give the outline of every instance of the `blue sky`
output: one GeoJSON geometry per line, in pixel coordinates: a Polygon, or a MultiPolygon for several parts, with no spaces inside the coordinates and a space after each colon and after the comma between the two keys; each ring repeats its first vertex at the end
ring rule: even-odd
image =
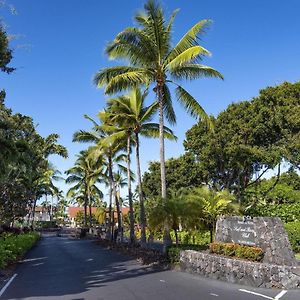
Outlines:
{"type": "MultiPolygon", "coordinates": [[[[82,117],[84,113],[94,117],[104,106],[106,97],[101,89],[96,89],[91,80],[97,70],[111,64],[104,54],[105,45],[119,32],[127,26],[132,26],[134,13],[143,7],[144,1],[138,0],[123,1],[119,0],[102,1],[96,0],[46,0],[42,1],[32,0],[6,0],[15,7],[19,14],[13,16],[5,9],[1,9],[0,13],[8,27],[7,31],[20,37],[10,43],[15,50],[12,64],[18,70],[10,75],[0,74],[0,88],[5,88],[7,92],[6,105],[17,112],[32,116],[41,135],[45,136],[51,133],[57,133],[61,136],[59,142],[68,148],[70,158],[66,160],[55,157],[50,158],[56,167],[62,171],[72,166],[76,153],[82,149],[82,145],[72,143],[72,134],[79,129],[90,129],[90,123],[82,117]]],[[[296,0],[283,1],[277,0],[237,0],[219,1],[215,0],[205,1],[165,0],[161,2],[168,16],[175,8],[181,8],[174,22],[174,45],[193,24],[202,19],[212,19],[213,23],[206,35],[202,37],[202,45],[212,52],[212,57],[206,59],[204,63],[218,69],[225,77],[224,81],[213,79],[203,79],[184,85],[202,105],[209,114],[216,115],[232,102],[250,99],[258,94],[259,90],[267,86],[279,84],[285,81],[294,82],[300,80],[300,43],[299,39],[300,27],[299,17],[300,1],[296,0]]],[[[186,131],[196,122],[175,103],[175,109],[178,117],[177,124],[173,129],[179,138],[178,142],[166,143],[166,157],[178,156],[184,152],[182,144],[186,131]]],[[[142,140],[142,169],[147,170],[147,162],[159,159],[159,146],[157,140],[142,140]]]]}

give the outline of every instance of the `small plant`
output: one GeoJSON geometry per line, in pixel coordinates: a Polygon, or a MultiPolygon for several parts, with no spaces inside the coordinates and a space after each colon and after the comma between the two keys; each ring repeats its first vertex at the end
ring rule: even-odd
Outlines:
{"type": "Polygon", "coordinates": [[[210,252],[213,253],[226,256],[233,257],[255,261],[261,261],[263,258],[263,251],[261,248],[257,247],[248,246],[231,243],[211,243],[209,247],[210,248],[210,252]]]}

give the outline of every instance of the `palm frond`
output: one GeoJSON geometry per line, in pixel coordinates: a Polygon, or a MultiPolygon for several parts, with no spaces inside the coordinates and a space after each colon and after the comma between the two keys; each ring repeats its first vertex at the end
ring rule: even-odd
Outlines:
{"type": "Polygon", "coordinates": [[[132,72],[138,70],[139,70],[139,68],[127,66],[113,66],[115,67],[106,68],[102,69],[95,75],[93,80],[95,85],[98,87],[102,87],[108,84],[112,78],[121,74],[127,73],[128,72],[132,72]]]}
{"type": "Polygon", "coordinates": [[[169,54],[166,60],[166,63],[168,63],[183,52],[191,47],[198,45],[197,40],[198,35],[204,33],[206,28],[211,21],[204,19],[206,20],[202,20],[197,23],[186,33],[172,50],[169,54]]]}
{"type": "Polygon", "coordinates": [[[139,85],[147,85],[152,77],[148,75],[150,73],[141,68],[140,69],[136,68],[135,70],[131,70],[127,72],[117,75],[111,78],[111,79],[107,84],[105,89],[105,93],[108,94],[116,93],[131,88],[133,88],[139,85]]]}
{"type": "Polygon", "coordinates": [[[183,106],[188,113],[192,116],[196,118],[200,118],[206,122],[209,129],[213,129],[213,125],[209,117],[199,103],[184,89],[180,86],[177,86],[176,91],[176,95],[178,100],[183,106]]]}
{"type": "Polygon", "coordinates": [[[176,79],[180,79],[184,78],[188,80],[191,80],[203,77],[214,77],[222,79],[224,79],[223,75],[214,69],[208,66],[199,64],[183,64],[185,65],[178,66],[170,70],[171,75],[176,79]]]}
{"type": "Polygon", "coordinates": [[[99,136],[94,132],[82,130],[79,130],[73,134],[73,142],[82,142],[82,143],[97,142],[99,140],[99,136]]]}
{"type": "MultiPolygon", "coordinates": [[[[147,124],[143,124],[143,125],[140,132],[141,135],[147,138],[158,138],[159,136],[159,124],[155,123],[145,123],[147,124]]],[[[164,137],[170,140],[174,140],[177,141],[177,137],[176,137],[171,129],[165,126],[164,127],[164,137]]]]}
{"type": "Polygon", "coordinates": [[[183,65],[191,62],[197,60],[195,59],[200,59],[200,57],[205,55],[207,56],[211,55],[209,51],[206,49],[198,45],[197,45],[187,49],[178,55],[172,60],[164,67],[168,68],[171,71],[177,67],[183,66],[183,65]]]}
{"type": "Polygon", "coordinates": [[[84,114],[84,118],[92,122],[95,128],[96,127],[100,125],[91,117],[86,114],[84,114]]]}
{"type": "Polygon", "coordinates": [[[164,114],[169,123],[172,125],[172,124],[176,124],[176,116],[175,112],[173,108],[171,94],[169,89],[167,85],[165,84],[164,83],[163,90],[163,101],[164,107],[163,105],[164,114]]]}
{"type": "Polygon", "coordinates": [[[66,178],[66,183],[69,184],[81,182],[82,178],[76,175],[71,175],[66,178]]]}
{"type": "Polygon", "coordinates": [[[127,28],[118,34],[114,41],[109,44],[106,49],[106,53],[108,54],[110,59],[120,59],[124,58],[129,60],[133,65],[140,65],[142,66],[146,64],[151,66],[155,60],[155,46],[152,41],[143,31],[137,28],[127,28]]]}
{"type": "Polygon", "coordinates": [[[175,9],[177,10],[174,10],[171,16],[167,26],[167,32],[171,33],[173,25],[174,20],[176,16],[180,9],[175,9]]]}

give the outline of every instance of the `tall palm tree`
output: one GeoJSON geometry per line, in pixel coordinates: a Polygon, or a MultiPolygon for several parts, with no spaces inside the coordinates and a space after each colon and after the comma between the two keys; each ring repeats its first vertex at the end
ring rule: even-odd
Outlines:
{"type": "MultiPolygon", "coordinates": [[[[131,149],[132,141],[131,137],[133,132],[131,127],[125,126],[120,128],[115,125],[112,118],[113,114],[112,106],[109,106],[109,109],[101,112],[98,115],[102,123],[101,128],[109,134],[102,142],[104,145],[119,141],[121,144],[126,140],[126,151],[127,173],[127,183],[128,193],[129,207],[130,229],[130,243],[135,243],[134,220],[134,215],[132,193],[131,166],[131,149]]],[[[111,99],[109,102],[113,103],[115,99],[111,99]]]]}
{"type": "MultiPolygon", "coordinates": [[[[156,95],[159,108],[159,125],[161,177],[161,191],[162,199],[166,199],[167,194],[166,187],[165,160],[164,133],[164,116],[171,124],[176,122],[176,117],[173,108],[171,95],[169,84],[175,84],[175,92],[177,99],[192,116],[201,118],[205,120],[211,125],[208,117],[204,110],[194,97],[187,92],[178,82],[183,79],[187,80],[191,80],[203,77],[211,77],[224,78],[217,70],[199,63],[203,57],[211,54],[208,50],[199,45],[198,40],[198,35],[203,33],[210,22],[209,20],[203,20],[194,25],[180,40],[175,47],[171,47],[172,29],[173,22],[178,10],[175,10],[167,22],[162,9],[154,0],[148,0],[144,7],[145,11],[137,14],[135,17],[138,27],[130,27],[125,29],[116,36],[115,40],[107,46],[106,52],[111,59],[127,59],[130,65],[124,66],[117,66],[103,69],[98,72],[94,79],[95,84],[99,87],[105,86],[105,93],[110,94],[140,85],[148,86],[154,84],[154,91],[156,95]]],[[[166,223],[164,238],[165,245],[170,244],[170,240],[167,223],[166,223]]]]}
{"type": "Polygon", "coordinates": [[[74,194],[80,190],[84,191],[84,225],[87,226],[87,206],[89,206],[90,215],[89,220],[90,226],[92,225],[91,214],[91,196],[92,188],[96,189],[95,183],[97,182],[103,170],[103,164],[102,166],[103,161],[101,157],[98,157],[96,161],[89,156],[90,149],[86,151],[81,151],[75,163],[74,167],[73,167],[66,171],[66,174],[69,175],[66,180],[66,183],[76,183],[68,192],[69,195],[74,194]]]}
{"type": "MultiPolygon", "coordinates": [[[[113,99],[108,100],[108,109],[110,122],[116,126],[111,126],[116,135],[120,138],[125,137],[127,138],[128,152],[128,156],[130,155],[129,148],[129,144],[132,138],[134,139],[136,154],[137,173],[138,183],[138,191],[140,207],[141,239],[141,243],[146,244],[146,223],[144,203],[141,175],[140,154],[140,135],[149,138],[159,136],[159,124],[151,122],[155,113],[157,112],[158,106],[157,102],[156,102],[149,106],[145,106],[145,100],[147,96],[147,92],[142,93],[140,88],[135,88],[130,91],[130,93],[113,99]]],[[[176,139],[172,131],[164,125],[164,135],[169,139],[176,139]]],[[[129,204],[131,199],[129,198],[129,204]]]]}
{"type": "MultiPolygon", "coordinates": [[[[88,131],[81,130],[74,133],[73,137],[73,141],[85,143],[93,143],[96,145],[91,147],[90,155],[94,157],[95,159],[100,156],[104,157],[103,166],[105,166],[105,170],[103,170],[103,174],[108,183],[109,187],[109,222],[108,227],[109,229],[108,234],[111,239],[113,239],[113,225],[114,227],[112,205],[113,199],[113,195],[115,195],[115,189],[113,173],[113,165],[117,163],[120,168],[119,162],[124,160],[124,156],[122,152],[125,146],[117,140],[108,140],[104,138],[109,137],[109,133],[105,132],[102,127],[100,123],[98,123],[89,116],[85,115],[84,117],[92,122],[93,126],[92,130],[88,131]],[[103,141],[105,140],[105,144],[103,141]]],[[[121,232],[121,224],[119,224],[119,229],[121,232]]]]}

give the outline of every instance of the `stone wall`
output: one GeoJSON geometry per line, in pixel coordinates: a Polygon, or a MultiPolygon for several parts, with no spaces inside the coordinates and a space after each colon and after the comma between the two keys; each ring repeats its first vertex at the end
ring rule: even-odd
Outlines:
{"type": "Polygon", "coordinates": [[[279,217],[255,217],[250,220],[246,220],[242,217],[235,216],[233,217],[229,217],[221,218],[217,221],[215,239],[216,242],[224,242],[226,243],[231,242],[238,243],[238,241],[234,240],[234,224],[245,222],[252,223],[253,233],[253,244],[263,249],[264,253],[264,257],[263,262],[273,264],[293,266],[297,266],[297,263],[289,241],[288,236],[279,217]]]}
{"type": "Polygon", "coordinates": [[[260,263],[224,257],[217,255],[189,250],[185,250],[180,252],[180,266],[183,271],[199,274],[209,278],[256,287],[293,289],[300,288],[300,267],[279,265],[264,263],[260,263]]]}

